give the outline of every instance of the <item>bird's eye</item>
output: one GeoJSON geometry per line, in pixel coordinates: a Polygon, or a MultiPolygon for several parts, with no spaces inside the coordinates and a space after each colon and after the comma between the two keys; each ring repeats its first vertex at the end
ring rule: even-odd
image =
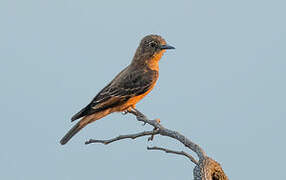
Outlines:
{"type": "Polygon", "coordinates": [[[149,46],[154,47],[152,48],[156,47],[156,43],[153,41],[149,43],[149,46]]]}

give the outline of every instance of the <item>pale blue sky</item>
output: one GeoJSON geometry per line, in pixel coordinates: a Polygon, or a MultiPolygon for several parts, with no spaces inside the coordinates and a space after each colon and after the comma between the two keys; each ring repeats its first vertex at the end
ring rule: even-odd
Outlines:
{"type": "Polygon", "coordinates": [[[85,146],[84,141],[90,138],[109,138],[121,134],[150,130],[149,126],[142,126],[130,115],[113,114],[87,127],[65,146],[59,144],[60,139],[72,125],[70,117],[88,103],[99,90],[130,62],[141,38],[148,34],[153,33],[162,35],[176,50],[166,52],[160,64],[160,78],[154,91],[136,106],[150,118],[159,118],[166,127],[179,131],[203,147],[207,154],[220,162],[230,179],[286,179],[284,171],[286,158],[284,154],[286,150],[285,138],[286,98],[286,60],[286,0],[246,0],[234,1],[226,0],[146,1],[78,1],[0,0],[0,68],[1,96],[0,106],[1,118],[0,179],[48,180],[53,179],[67,180],[90,179],[135,179],[139,180],[150,179],[192,179],[193,164],[183,157],[157,152],[146,151],[146,145],[155,145],[180,150],[188,150],[178,143],[166,138],[158,137],[152,142],[147,143],[146,138],[123,141],[106,146],[99,144],[85,146]]]}

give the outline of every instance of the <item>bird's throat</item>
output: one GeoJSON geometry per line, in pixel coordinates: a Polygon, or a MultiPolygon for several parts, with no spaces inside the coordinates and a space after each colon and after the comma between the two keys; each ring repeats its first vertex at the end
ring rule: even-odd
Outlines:
{"type": "Polygon", "coordinates": [[[159,63],[158,62],[160,61],[153,61],[153,60],[147,63],[148,68],[152,70],[159,71],[159,63]]]}
{"type": "Polygon", "coordinates": [[[160,51],[160,52],[153,55],[151,59],[148,59],[147,66],[152,70],[160,71],[159,70],[159,62],[165,51],[166,50],[164,50],[160,51]]]}

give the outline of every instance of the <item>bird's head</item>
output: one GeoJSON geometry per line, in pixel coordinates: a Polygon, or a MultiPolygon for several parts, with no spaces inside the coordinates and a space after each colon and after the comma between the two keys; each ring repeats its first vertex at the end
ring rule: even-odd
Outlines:
{"type": "Polygon", "coordinates": [[[141,41],[139,47],[141,49],[141,53],[147,53],[151,55],[151,56],[162,51],[164,51],[168,49],[175,49],[175,48],[167,44],[165,40],[160,36],[158,35],[146,35],[141,41]]]}
{"type": "Polygon", "coordinates": [[[169,49],[176,49],[172,46],[168,45],[164,39],[161,36],[157,35],[146,35],[141,41],[138,48],[137,49],[135,56],[133,60],[134,61],[138,63],[147,63],[158,62],[162,56],[165,51],[169,49]]]}

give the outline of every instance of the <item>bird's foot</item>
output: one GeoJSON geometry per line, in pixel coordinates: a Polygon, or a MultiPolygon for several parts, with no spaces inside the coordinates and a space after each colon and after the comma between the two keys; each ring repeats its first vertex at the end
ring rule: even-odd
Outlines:
{"type": "Polygon", "coordinates": [[[123,113],[121,114],[125,115],[133,111],[134,111],[133,108],[134,107],[130,107],[125,110],[121,112],[123,113]]]}
{"type": "Polygon", "coordinates": [[[125,115],[129,113],[128,110],[123,111],[121,113],[123,114],[121,115],[125,115]]]}

